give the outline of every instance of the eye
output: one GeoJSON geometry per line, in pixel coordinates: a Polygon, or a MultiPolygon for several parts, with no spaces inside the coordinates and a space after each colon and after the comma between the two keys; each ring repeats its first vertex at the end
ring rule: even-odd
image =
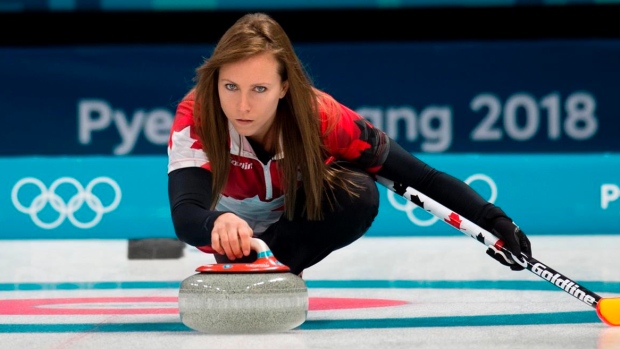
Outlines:
{"type": "Polygon", "coordinates": [[[236,89],[236,85],[231,83],[227,83],[223,86],[228,90],[232,90],[231,91],[236,89]]]}
{"type": "Polygon", "coordinates": [[[262,86],[256,86],[255,89],[255,91],[261,93],[266,91],[267,89],[266,87],[262,86]]]}

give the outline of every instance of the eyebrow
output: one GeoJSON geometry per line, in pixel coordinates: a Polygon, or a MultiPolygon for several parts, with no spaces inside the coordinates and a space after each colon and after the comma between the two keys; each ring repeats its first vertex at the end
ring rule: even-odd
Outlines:
{"type": "MultiPolygon", "coordinates": [[[[270,86],[274,84],[270,83],[260,82],[261,83],[257,83],[250,85],[253,86],[270,86]]],[[[221,81],[225,83],[228,83],[239,84],[231,80],[224,78],[222,78],[221,81]]]]}

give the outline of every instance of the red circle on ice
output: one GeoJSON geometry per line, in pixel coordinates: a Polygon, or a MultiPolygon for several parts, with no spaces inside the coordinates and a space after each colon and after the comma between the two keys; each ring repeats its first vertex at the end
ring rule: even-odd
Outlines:
{"type": "MultiPolygon", "coordinates": [[[[178,314],[178,297],[92,297],[89,298],[28,299],[18,299],[0,300],[0,315],[99,315],[110,314],[119,315],[142,314],[178,314]]],[[[380,307],[388,307],[409,304],[405,301],[382,299],[355,298],[309,297],[309,311],[356,309],[380,307]]]]}

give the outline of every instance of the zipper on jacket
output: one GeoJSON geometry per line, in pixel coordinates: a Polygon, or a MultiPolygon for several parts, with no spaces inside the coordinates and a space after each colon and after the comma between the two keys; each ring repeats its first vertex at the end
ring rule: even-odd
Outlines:
{"type": "Polygon", "coordinates": [[[271,174],[270,167],[272,160],[269,160],[264,166],[261,162],[261,164],[263,167],[264,176],[265,188],[266,192],[265,193],[265,199],[267,200],[271,200],[273,196],[273,191],[271,174]]]}

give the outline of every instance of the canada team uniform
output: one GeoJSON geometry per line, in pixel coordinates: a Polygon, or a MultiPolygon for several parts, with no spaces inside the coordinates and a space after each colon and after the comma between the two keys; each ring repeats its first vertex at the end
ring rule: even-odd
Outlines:
{"type": "MultiPolygon", "coordinates": [[[[265,163],[261,162],[246,137],[239,135],[229,123],[231,164],[228,180],[216,207],[216,211],[231,211],[246,220],[257,237],[272,224],[279,220],[283,212],[284,204],[284,196],[283,187],[277,170],[278,162],[285,154],[278,153],[265,163]]],[[[326,160],[346,160],[357,164],[370,173],[375,173],[386,158],[388,149],[386,136],[358,114],[341,104],[337,104],[339,117],[322,109],[320,113],[325,144],[331,158],[326,160]],[[332,124],[336,128],[329,128],[332,124]]],[[[178,169],[189,167],[200,167],[207,170],[211,169],[209,161],[196,134],[193,114],[194,96],[191,92],[179,104],[172,128],[168,149],[168,173],[178,169]]]]}

